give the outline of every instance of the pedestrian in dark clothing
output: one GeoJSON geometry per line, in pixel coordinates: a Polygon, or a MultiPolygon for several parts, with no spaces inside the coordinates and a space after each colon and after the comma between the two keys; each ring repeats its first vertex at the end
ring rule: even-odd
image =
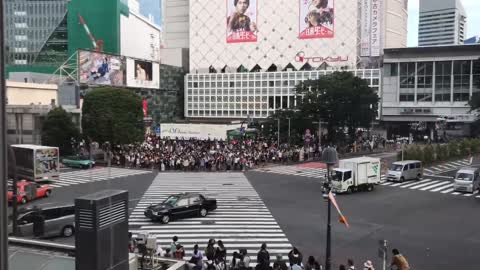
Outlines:
{"type": "Polygon", "coordinates": [[[215,246],[214,248],[215,241],[214,239],[210,239],[205,250],[205,255],[207,258],[207,260],[209,260],[213,261],[215,258],[215,246]]]}
{"type": "Polygon", "coordinates": [[[296,264],[301,264],[303,260],[303,256],[295,246],[289,253],[288,255],[290,266],[292,266],[296,264]]]}
{"type": "Polygon", "coordinates": [[[355,268],[354,263],[352,259],[348,259],[347,263],[348,265],[348,270],[355,270],[355,268]]]}
{"type": "Polygon", "coordinates": [[[226,257],[227,251],[225,247],[224,246],[223,242],[220,239],[218,242],[218,246],[215,253],[215,258],[217,262],[217,263],[222,262],[226,262],[226,257]]]}
{"type": "Polygon", "coordinates": [[[315,259],[313,256],[309,256],[309,257],[305,266],[305,270],[312,270],[314,269],[315,259]]]}
{"type": "Polygon", "coordinates": [[[257,254],[257,263],[256,270],[269,270],[270,268],[270,256],[268,250],[267,252],[267,247],[266,243],[263,243],[261,247],[261,249],[257,254]]]}
{"type": "Polygon", "coordinates": [[[346,270],[346,266],[344,265],[340,265],[339,268],[339,270],[346,270]]]}
{"type": "Polygon", "coordinates": [[[282,255],[277,255],[276,258],[276,260],[273,265],[273,270],[288,270],[288,267],[285,262],[282,258],[282,255]]]}

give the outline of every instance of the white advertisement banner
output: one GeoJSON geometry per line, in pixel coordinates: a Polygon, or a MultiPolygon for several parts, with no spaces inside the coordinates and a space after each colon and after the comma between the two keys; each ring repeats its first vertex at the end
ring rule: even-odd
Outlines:
{"type": "Polygon", "coordinates": [[[127,87],[146,88],[152,88],[159,89],[159,82],[160,78],[159,64],[154,62],[143,60],[127,58],[127,69],[126,67],[127,75],[127,87]]]}
{"type": "Polygon", "coordinates": [[[202,124],[183,124],[165,123],[160,125],[160,137],[165,138],[176,139],[174,138],[183,139],[193,139],[206,140],[210,139],[225,140],[227,139],[227,131],[239,128],[242,125],[224,125],[202,124]]]}
{"type": "Polygon", "coordinates": [[[371,52],[370,43],[371,20],[371,1],[373,0],[362,0],[361,11],[361,48],[360,53],[362,57],[369,57],[371,52]]]}
{"type": "Polygon", "coordinates": [[[382,12],[382,1],[384,0],[371,0],[371,11],[372,9],[371,16],[371,33],[370,42],[371,56],[380,56],[381,44],[381,33],[382,29],[381,26],[383,13],[382,12]]]}

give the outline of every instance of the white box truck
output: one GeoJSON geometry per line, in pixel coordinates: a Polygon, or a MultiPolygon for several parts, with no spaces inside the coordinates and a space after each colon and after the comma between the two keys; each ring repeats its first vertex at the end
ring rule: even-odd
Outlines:
{"type": "Polygon", "coordinates": [[[17,145],[11,145],[12,148],[15,154],[16,161],[17,175],[20,179],[24,179],[37,182],[59,180],[60,173],[59,164],[59,147],[52,147],[35,145],[21,144],[17,145]]]}
{"type": "Polygon", "coordinates": [[[356,191],[365,190],[371,191],[374,189],[375,185],[380,183],[381,176],[381,162],[379,158],[363,157],[356,158],[339,160],[339,167],[333,170],[332,183],[332,191],[338,193],[351,193],[356,191]]]}

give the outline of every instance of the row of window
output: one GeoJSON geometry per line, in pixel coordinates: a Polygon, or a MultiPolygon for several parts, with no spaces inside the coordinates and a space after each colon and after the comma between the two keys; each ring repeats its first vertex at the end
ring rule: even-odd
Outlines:
{"type": "MultiPolygon", "coordinates": [[[[451,100],[451,94],[449,93],[437,93],[439,94],[435,94],[435,102],[450,102],[451,100]]],[[[453,101],[455,102],[459,102],[468,101],[470,97],[469,93],[454,93],[453,97],[453,101]]],[[[415,100],[415,94],[411,93],[401,93],[400,96],[400,102],[414,102],[415,100]]],[[[422,93],[421,94],[417,94],[417,102],[432,102],[432,94],[422,93]]]]}
{"type": "MultiPolygon", "coordinates": [[[[228,88],[228,87],[232,88],[239,87],[269,87],[290,86],[288,87],[296,86],[303,81],[291,81],[241,81],[233,82],[235,81],[225,82],[189,82],[188,85],[189,88],[210,88],[223,87],[228,88]]],[[[367,80],[371,86],[379,86],[379,78],[375,78],[371,80],[367,80]]]]}
{"type": "Polygon", "coordinates": [[[265,118],[268,117],[268,113],[265,111],[234,111],[236,110],[231,111],[227,110],[228,111],[211,111],[213,112],[206,111],[202,111],[188,110],[187,112],[187,116],[192,117],[200,116],[215,117],[249,117],[249,116],[265,118]]]}

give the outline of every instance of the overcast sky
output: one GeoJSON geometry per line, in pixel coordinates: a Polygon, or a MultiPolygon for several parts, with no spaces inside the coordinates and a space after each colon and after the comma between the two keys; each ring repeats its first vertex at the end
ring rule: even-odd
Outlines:
{"type": "MultiPolygon", "coordinates": [[[[463,5],[467,13],[467,34],[466,39],[476,35],[480,35],[480,0],[462,0],[463,5]]],[[[408,46],[417,46],[418,42],[418,31],[419,9],[419,0],[409,0],[409,10],[408,37],[408,46]]]]}

